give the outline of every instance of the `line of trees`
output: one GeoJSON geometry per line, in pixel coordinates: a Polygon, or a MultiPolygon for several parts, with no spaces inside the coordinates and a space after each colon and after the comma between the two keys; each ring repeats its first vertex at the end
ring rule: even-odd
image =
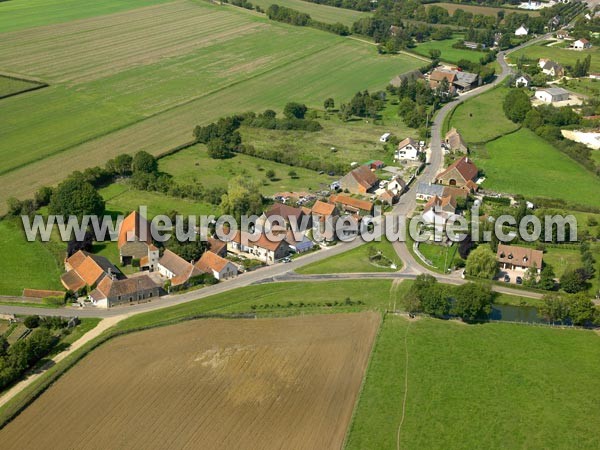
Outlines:
{"type": "Polygon", "coordinates": [[[266,14],[269,19],[298,26],[309,26],[334,33],[339,35],[346,36],[350,34],[350,30],[349,27],[341,23],[328,23],[317,21],[311,18],[309,14],[301,12],[297,10],[275,4],[271,4],[266,10],[266,14]]]}

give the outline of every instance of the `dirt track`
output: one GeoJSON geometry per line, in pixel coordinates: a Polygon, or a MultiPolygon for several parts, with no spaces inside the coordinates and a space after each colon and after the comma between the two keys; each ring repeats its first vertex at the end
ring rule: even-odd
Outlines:
{"type": "Polygon", "coordinates": [[[62,378],[0,433],[2,448],[77,448],[82,449],[103,448],[340,448],[346,432],[380,319],[376,313],[309,316],[280,319],[233,320],[202,320],[136,333],[113,340],[92,353],[62,378]]]}

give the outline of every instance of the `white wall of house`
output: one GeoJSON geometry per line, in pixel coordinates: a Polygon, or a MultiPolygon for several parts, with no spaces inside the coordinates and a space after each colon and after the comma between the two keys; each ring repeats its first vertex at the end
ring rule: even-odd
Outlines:
{"type": "Polygon", "coordinates": [[[418,153],[419,153],[418,149],[413,146],[409,144],[401,149],[397,149],[395,153],[395,160],[418,160],[418,153]]]}

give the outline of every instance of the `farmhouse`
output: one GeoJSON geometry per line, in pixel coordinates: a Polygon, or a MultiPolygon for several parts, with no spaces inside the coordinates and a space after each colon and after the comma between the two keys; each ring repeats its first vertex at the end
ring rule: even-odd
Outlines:
{"type": "Polygon", "coordinates": [[[159,273],[170,281],[172,286],[176,286],[185,285],[191,278],[202,274],[202,272],[192,264],[170,250],[166,249],[163,255],[159,260],[157,266],[159,273]]]}
{"type": "Polygon", "coordinates": [[[332,195],[329,200],[332,204],[339,206],[340,210],[346,213],[357,214],[362,216],[363,215],[371,214],[373,211],[373,203],[368,201],[359,199],[345,195],[332,195]]]}
{"type": "Polygon", "coordinates": [[[310,215],[307,215],[302,209],[279,203],[275,203],[271,208],[262,214],[257,221],[256,225],[257,231],[268,231],[273,230],[273,226],[278,226],[287,229],[292,228],[298,230],[306,231],[310,226],[310,215]],[[276,223],[276,217],[279,222],[282,218],[285,223],[276,223]]]}
{"type": "Polygon", "coordinates": [[[453,128],[447,132],[445,136],[445,143],[450,150],[457,151],[463,153],[468,153],[468,148],[466,143],[462,137],[462,135],[458,132],[456,128],[453,128]]]}
{"type": "Polygon", "coordinates": [[[534,97],[546,103],[551,103],[568,100],[569,98],[569,92],[562,88],[558,88],[550,88],[540,89],[536,90],[534,97]]]}
{"type": "Polygon", "coordinates": [[[121,222],[118,237],[118,245],[121,264],[130,264],[133,259],[140,259],[148,254],[148,248],[152,243],[150,231],[150,225],[148,221],[140,215],[137,211],[133,211],[121,222]]]}
{"type": "Polygon", "coordinates": [[[340,185],[342,189],[347,189],[350,193],[357,194],[365,194],[371,192],[378,183],[379,181],[376,175],[372,172],[370,168],[366,166],[360,166],[342,177],[340,181],[340,185]]]}
{"type": "Polygon", "coordinates": [[[575,49],[580,50],[588,49],[592,47],[592,44],[587,39],[583,38],[579,39],[573,43],[572,47],[575,49]]]}
{"type": "Polygon", "coordinates": [[[435,184],[424,182],[419,182],[417,186],[416,195],[417,200],[427,201],[431,199],[432,197],[437,196],[442,196],[444,191],[444,186],[439,184],[435,184]]]}
{"type": "Polygon", "coordinates": [[[75,292],[87,286],[92,286],[99,282],[105,275],[110,275],[121,276],[120,271],[107,259],[101,256],[91,254],[82,250],[80,250],[75,253],[65,260],[65,268],[67,272],[61,276],[61,282],[66,289],[75,292]]]}
{"type": "Polygon", "coordinates": [[[396,195],[400,195],[405,191],[406,187],[406,182],[399,176],[394,176],[389,182],[387,185],[387,191],[391,191],[392,193],[396,195]]]}
{"type": "Polygon", "coordinates": [[[395,192],[388,189],[381,193],[378,198],[382,203],[386,204],[391,206],[397,202],[399,195],[398,193],[393,193],[395,192]]]}
{"type": "Polygon", "coordinates": [[[235,277],[238,273],[238,269],[233,263],[210,251],[206,251],[194,265],[196,268],[205,273],[213,275],[214,278],[218,280],[223,280],[235,277]]]}
{"type": "Polygon", "coordinates": [[[96,288],[89,294],[90,299],[97,307],[109,308],[117,305],[139,303],[147,302],[154,298],[158,298],[160,293],[160,287],[147,275],[142,275],[120,280],[116,279],[110,275],[106,275],[98,284],[96,288]]]}
{"type": "Polygon", "coordinates": [[[497,251],[497,260],[501,269],[506,270],[510,270],[525,271],[531,268],[536,269],[538,275],[541,271],[543,260],[543,253],[542,251],[529,248],[503,244],[499,244],[497,251]]]}
{"type": "Polygon", "coordinates": [[[399,160],[404,160],[417,161],[419,158],[419,146],[418,142],[413,139],[409,137],[398,144],[398,147],[394,155],[394,159],[399,160]]]}
{"type": "Polygon", "coordinates": [[[422,216],[424,222],[439,229],[443,229],[444,224],[453,216],[455,215],[456,207],[456,200],[451,196],[442,197],[434,196],[426,203],[422,216]]]}
{"type": "Polygon", "coordinates": [[[556,31],[556,37],[559,39],[565,39],[569,37],[569,35],[568,30],[563,29],[556,31]]]}
{"type": "Polygon", "coordinates": [[[542,58],[540,59],[538,64],[542,70],[544,74],[554,77],[559,77],[559,78],[564,76],[564,68],[559,64],[553,61],[542,58]]]}
{"type": "Polygon", "coordinates": [[[467,91],[480,85],[480,80],[477,74],[441,68],[437,68],[432,72],[429,78],[429,83],[431,88],[434,89],[438,88],[441,84],[443,80],[447,80],[448,84],[450,88],[449,92],[453,93],[457,91],[467,91]]]}
{"type": "Polygon", "coordinates": [[[515,36],[527,36],[529,31],[529,30],[523,23],[520,27],[515,30],[515,36]]]}
{"type": "Polygon", "coordinates": [[[530,86],[532,81],[531,77],[527,74],[520,74],[515,80],[515,86],[518,87],[528,87],[530,86]]]}
{"type": "Polygon", "coordinates": [[[237,253],[243,253],[248,254],[257,259],[267,264],[272,264],[288,256],[290,252],[290,248],[288,243],[283,238],[278,240],[271,240],[263,233],[258,234],[253,234],[246,232],[237,231],[232,240],[228,242],[228,250],[237,253]]]}
{"type": "Polygon", "coordinates": [[[298,234],[291,230],[287,230],[285,240],[287,242],[291,250],[297,253],[302,253],[311,250],[315,246],[314,242],[301,232],[299,237],[298,234]]]}
{"type": "Polygon", "coordinates": [[[475,189],[478,187],[474,182],[478,174],[478,169],[472,161],[468,157],[464,156],[456,161],[436,177],[436,182],[445,185],[463,187],[470,189],[475,189]]]}
{"type": "Polygon", "coordinates": [[[335,222],[339,216],[339,211],[336,205],[317,200],[311,209],[313,228],[313,238],[318,241],[333,241],[335,238],[335,231],[334,233],[335,222]]]}
{"type": "Polygon", "coordinates": [[[391,85],[397,88],[401,86],[403,82],[415,81],[420,79],[423,80],[425,79],[425,76],[417,69],[398,75],[390,81],[390,85],[391,85]]]}
{"type": "Polygon", "coordinates": [[[208,238],[207,243],[208,241],[208,250],[213,253],[217,254],[218,256],[225,257],[227,254],[227,244],[224,242],[216,238],[208,238]]]}

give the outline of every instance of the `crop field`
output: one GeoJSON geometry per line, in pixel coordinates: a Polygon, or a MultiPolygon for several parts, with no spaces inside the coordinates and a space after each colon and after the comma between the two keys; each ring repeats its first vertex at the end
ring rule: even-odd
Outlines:
{"type": "Polygon", "coordinates": [[[483,143],[502,135],[517,130],[519,126],[507,118],[502,107],[503,100],[508,92],[508,88],[503,87],[499,87],[488,91],[457,106],[452,114],[450,121],[450,127],[456,127],[467,142],[469,144],[483,143]]]}
{"type": "Polygon", "coordinates": [[[589,448],[599,448],[600,438],[595,426],[600,419],[600,380],[597,375],[597,362],[600,358],[600,337],[592,331],[568,330],[499,323],[469,326],[455,322],[421,318],[411,322],[401,317],[387,315],[384,321],[376,343],[348,440],[347,449],[442,449],[571,448],[589,448]],[[405,397],[404,422],[402,416],[405,397]]]}
{"type": "Polygon", "coordinates": [[[531,197],[558,198],[574,204],[588,205],[596,207],[600,206],[600,180],[580,165],[529,130],[523,129],[486,144],[485,149],[480,150],[473,156],[478,167],[484,170],[487,178],[484,184],[484,188],[510,193],[516,193],[531,197]]]}
{"type": "MultiPolygon", "coordinates": [[[[188,183],[200,183],[205,186],[226,188],[230,179],[236,176],[242,176],[258,181],[262,186],[261,192],[265,195],[271,195],[277,192],[292,191],[317,191],[328,186],[336,178],[325,175],[321,175],[315,171],[298,167],[293,167],[268,160],[237,153],[233,158],[223,160],[210,158],[207,154],[205,145],[199,144],[163,158],[159,162],[159,169],[174,176],[177,181],[183,184],[188,183]],[[272,180],[268,180],[264,174],[269,170],[274,170],[276,177],[272,180]],[[292,169],[297,175],[292,178],[289,173],[292,169]]],[[[279,131],[274,133],[287,133],[279,131]]]]}
{"type": "Polygon", "coordinates": [[[555,61],[563,65],[574,66],[577,59],[583,60],[588,54],[592,54],[591,61],[590,72],[596,72],[600,71],[600,51],[596,45],[589,49],[580,51],[562,48],[555,46],[548,47],[548,46],[538,44],[526,47],[510,54],[510,61],[514,63],[522,56],[528,59],[536,61],[541,58],[547,58],[555,61]]]}
{"type": "Polygon", "coordinates": [[[361,18],[371,16],[366,12],[362,12],[349,9],[328,6],[310,2],[303,0],[255,0],[250,3],[260,6],[265,11],[270,5],[275,4],[297,10],[310,15],[312,19],[327,23],[341,23],[351,27],[352,24],[361,18]]]}
{"type": "Polygon", "coordinates": [[[429,50],[436,49],[441,51],[440,60],[455,64],[462,59],[477,63],[486,54],[483,51],[457,48],[453,48],[452,45],[464,39],[464,35],[456,35],[451,39],[436,41],[427,41],[419,44],[414,48],[410,50],[416,53],[430,58],[429,50]]]}
{"type": "Polygon", "coordinates": [[[276,319],[200,320],[140,332],[117,338],[103,345],[80,362],[0,432],[4,448],[105,448],[132,447],[152,449],[171,448],[341,448],[380,322],[378,313],[357,314],[308,316],[276,319]]]}
{"type": "Polygon", "coordinates": [[[28,91],[35,88],[39,86],[37,83],[31,82],[25,80],[17,79],[0,75],[0,99],[9,96],[28,91]]]}
{"type": "Polygon", "coordinates": [[[81,0],[11,0],[0,4],[0,33],[10,31],[59,23],[106,14],[167,2],[168,0],[129,0],[125,2],[118,0],[105,0],[94,2],[86,2],[83,8],[81,0]]]}
{"type": "Polygon", "coordinates": [[[0,69],[44,80],[52,86],[25,96],[17,96],[3,100],[3,113],[12,118],[3,131],[0,173],[0,182],[6,187],[0,195],[0,206],[9,196],[26,197],[42,184],[55,184],[72,170],[101,164],[118,153],[145,150],[158,154],[190,140],[194,126],[234,112],[271,108],[281,110],[287,101],[299,101],[319,107],[327,96],[348,100],[356,91],[368,88],[383,88],[393,76],[420,66],[423,62],[405,55],[378,56],[373,45],[308,28],[294,27],[274,22],[241,9],[187,0],[177,1],[60,24],[2,33],[0,41],[0,69]]]}

